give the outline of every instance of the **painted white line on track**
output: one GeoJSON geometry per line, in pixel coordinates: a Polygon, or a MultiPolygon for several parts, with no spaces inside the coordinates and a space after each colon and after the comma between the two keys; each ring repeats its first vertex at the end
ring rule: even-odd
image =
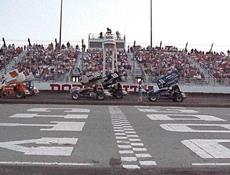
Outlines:
{"type": "Polygon", "coordinates": [[[130,145],[118,145],[117,144],[118,148],[125,149],[132,148],[132,146],[130,145]]]}
{"type": "Polygon", "coordinates": [[[133,154],[135,152],[131,150],[120,150],[119,153],[122,154],[133,154]]]}
{"type": "Polygon", "coordinates": [[[136,142],[137,141],[141,142],[141,139],[137,139],[129,138],[129,141],[133,142],[132,141],[136,142]]]}
{"type": "Polygon", "coordinates": [[[137,108],[151,108],[155,109],[153,108],[160,109],[158,108],[165,109],[187,109],[184,107],[180,107],[166,106],[168,107],[162,106],[134,106],[137,108]]]}
{"type": "Polygon", "coordinates": [[[151,120],[155,121],[159,120],[160,121],[178,121],[176,120],[185,121],[190,121],[188,120],[195,121],[226,121],[226,120],[213,116],[209,115],[205,115],[189,114],[147,114],[146,116],[151,120]]]}
{"type": "Polygon", "coordinates": [[[132,126],[121,126],[125,129],[134,128],[132,126]]]}
{"type": "Polygon", "coordinates": [[[124,132],[124,130],[114,130],[114,132],[124,132]]]}
{"type": "Polygon", "coordinates": [[[175,132],[188,132],[205,133],[230,133],[230,124],[161,124],[160,127],[168,131],[175,132]],[[191,127],[205,127],[205,129],[194,129],[191,127]],[[214,127],[218,128],[220,129],[211,129],[214,127]],[[209,130],[206,128],[210,128],[209,130]]]}
{"type": "Polygon", "coordinates": [[[116,136],[125,136],[127,134],[123,133],[115,133],[116,136]]]}
{"type": "Polygon", "coordinates": [[[134,131],[134,129],[130,128],[124,128],[124,131],[134,131]]]}
{"type": "Polygon", "coordinates": [[[122,127],[122,125],[120,124],[115,124],[112,126],[117,127],[122,127]]]}
{"type": "Polygon", "coordinates": [[[157,165],[155,161],[139,161],[140,163],[140,165],[145,166],[152,166],[157,165]]]}
{"type": "Polygon", "coordinates": [[[120,125],[127,127],[125,126],[130,126],[131,128],[131,124],[127,123],[124,123],[120,125]]]}
{"type": "Polygon", "coordinates": [[[132,146],[144,146],[144,144],[142,143],[131,143],[132,146]]]}
{"type": "Polygon", "coordinates": [[[50,112],[54,110],[62,110],[66,113],[80,113],[78,112],[85,113],[89,113],[90,111],[90,109],[76,108],[33,108],[26,110],[29,112],[50,112]]]}
{"type": "Polygon", "coordinates": [[[140,158],[149,157],[153,157],[149,154],[136,154],[136,157],[140,158]]]}
{"type": "Polygon", "coordinates": [[[140,136],[136,135],[127,135],[127,137],[132,138],[138,138],[140,136]]]}
{"type": "Polygon", "coordinates": [[[145,148],[133,148],[133,151],[147,151],[147,149],[145,148]]]}
{"type": "Polygon", "coordinates": [[[9,118],[28,118],[26,119],[31,118],[57,118],[72,119],[87,119],[88,117],[88,115],[84,114],[75,114],[59,115],[47,115],[49,114],[45,115],[33,114],[22,113],[19,113],[9,116],[9,118]]]}
{"type": "Polygon", "coordinates": [[[60,162],[19,162],[15,161],[17,162],[11,161],[0,161],[0,165],[30,165],[45,166],[92,166],[95,164],[91,163],[76,163],[60,162]]]}
{"type": "Polygon", "coordinates": [[[121,157],[121,161],[129,161],[127,162],[132,161],[137,161],[137,158],[135,157],[121,157]]]}
{"type": "Polygon", "coordinates": [[[122,137],[116,136],[116,140],[117,139],[125,140],[129,138],[127,137],[122,137]]]}
{"type": "Polygon", "coordinates": [[[230,163],[192,163],[193,166],[230,166],[230,163]]]}
{"type": "Polygon", "coordinates": [[[128,169],[139,169],[141,168],[137,165],[123,165],[122,164],[123,168],[128,169]]]}
{"type": "Polygon", "coordinates": [[[136,132],[134,131],[125,131],[126,134],[136,134],[136,132]]]}
{"type": "Polygon", "coordinates": [[[44,131],[82,131],[85,124],[85,122],[64,122],[54,121],[50,121],[50,124],[29,124],[13,123],[0,123],[0,126],[7,127],[52,127],[50,128],[42,128],[39,130],[44,131]]]}
{"type": "Polygon", "coordinates": [[[118,129],[119,130],[124,128],[120,126],[118,127],[113,127],[114,129],[118,129]]]}
{"type": "Polygon", "coordinates": [[[198,111],[185,109],[167,109],[167,108],[163,110],[161,109],[156,109],[158,108],[154,109],[150,109],[152,108],[148,109],[139,108],[137,109],[141,112],[151,113],[155,113],[166,114],[164,113],[168,114],[166,113],[173,114],[179,114],[183,113],[187,114],[194,113],[194,114],[198,113],[198,111]]]}

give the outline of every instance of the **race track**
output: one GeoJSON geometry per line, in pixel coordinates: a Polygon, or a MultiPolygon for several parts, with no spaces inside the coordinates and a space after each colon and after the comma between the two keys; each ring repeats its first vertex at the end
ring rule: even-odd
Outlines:
{"type": "Polygon", "coordinates": [[[29,97],[22,99],[4,98],[0,99],[0,174],[9,175],[46,175],[50,174],[71,175],[99,175],[103,174],[110,175],[182,175],[206,175],[210,174],[223,175],[230,175],[230,112],[229,108],[230,102],[228,95],[189,94],[188,98],[182,103],[176,103],[169,100],[161,100],[151,104],[146,98],[143,103],[137,102],[138,96],[132,94],[121,100],[109,99],[102,101],[86,100],[73,101],[69,93],[41,92],[40,96],[29,97]]]}
{"type": "Polygon", "coordinates": [[[69,92],[41,91],[39,95],[37,96],[33,96],[27,97],[23,99],[7,98],[0,98],[0,104],[2,103],[25,104],[79,104],[84,105],[82,104],[89,105],[136,105],[167,106],[174,106],[197,107],[230,107],[230,95],[228,94],[211,94],[193,93],[187,94],[188,97],[181,103],[174,102],[171,100],[160,99],[159,101],[155,102],[149,102],[147,98],[148,97],[144,97],[144,101],[142,102],[138,102],[138,96],[135,94],[129,94],[122,99],[116,99],[109,97],[102,101],[95,100],[89,99],[82,99],[77,101],[73,101],[69,92]]]}
{"type": "Polygon", "coordinates": [[[0,117],[0,174],[27,174],[81,174],[120,174],[124,175],[129,174],[149,174],[153,175],[168,174],[177,174],[175,175],[188,174],[192,175],[201,174],[216,174],[221,175],[230,173],[230,138],[229,133],[230,131],[229,108],[206,108],[145,106],[85,105],[66,105],[10,104],[2,104],[0,107],[1,112],[0,117]]]}

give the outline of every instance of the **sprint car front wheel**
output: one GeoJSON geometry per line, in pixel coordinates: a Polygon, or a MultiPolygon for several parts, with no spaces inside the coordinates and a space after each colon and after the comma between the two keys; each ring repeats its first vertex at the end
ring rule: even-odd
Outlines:
{"type": "Polygon", "coordinates": [[[156,94],[149,94],[148,99],[150,100],[148,101],[155,102],[158,100],[158,95],[156,94]]]}

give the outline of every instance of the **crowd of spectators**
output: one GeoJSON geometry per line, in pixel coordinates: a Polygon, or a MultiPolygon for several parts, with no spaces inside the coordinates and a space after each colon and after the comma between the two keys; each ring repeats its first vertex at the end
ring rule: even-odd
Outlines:
{"type": "Polygon", "coordinates": [[[75,62],[77,58],[79,51],[71,46],[67,42],[67,46],[63,45],[62,46],[60,50],[57,46],[55,47],[52,43],[47,46],[49,47],[44,47],[43,45],[35,44],[27,47],[26,51],[26,55],[24,59],[20,62],[16,66],[20,73],[22,70],[26,76],[32,73],[33,77],[37,80],[42,81],[53,81],[58,80],[63,81],[64,75],[70,71],[75,66],[75,62]]]}
{"type": "MultiPolygon", "coordinates": [[[[202,69],[207,71],[209,75],[214,77],[218,82],[222,82],[225,79],[230,79],[230,50],[226,54],[222,52],[205,52],[194,49],[190,51],[180,50],[175,47],[169,46],[163,47],[165,48],[160,47],[141,49],[143,48],[137,46],[135,47],[128,48],[129,51],[134,53],[134,57],[139,63],[145,74],[149,75],[151,82],[155,82],[157,78],[172,71],[177,71],[180,75],[180,81],[187,83],[188,82],[201,82],[205,80],[205,76],[199,67],[191,63],[191,59],[195,62],[199,64],[202,69]]],[[[74,68],[80,51],[78,46],[75,48],[68,43],[66,45],[62,45],[61,49],[52,43],[45,47],[43,45],[37,44],[29,45],[23,48],[21,47],[17,47],[13,44],[7,46],[5,45],[0,48],[0,71],[4,70],[4,67],[20,55],[24,50],[25,56],[15,67],[21,72],[22,70],[26,76],[32,73],[33,77],[37,80],[44,81],[53,81],[60,80],[74,68]]],[[[103,54],[102,50],[88,50],[84,55],[82,64],[83,68],[83,74],[91,74],[98,73],[102,74],[103,68],[103,54]]],[[[128,75],[131,71],[131,66],[126,52],[123,50],[117,52],[117,60],[118,72],[125,80],[128,75]]],[[[112,51],[106,51],[106,73],[112,72],[112,51]]]]}
{"type": "MultiPolygon", "coordinates": [[[[103,52],[100,50],[88,50],[85,57],[83,59],[83,70],[85,74],[92,74],[98,72],[101,74],[102,74],[103,70],[103,52]]],[[[127,79],[128,73],[131,69],[131,65],[129,64],[128,57],[125,51],[118,51],[117,56],[118,73],[126,79],[127,79]]],[[[112,71],[112,53],[111,51],[107,51],[106,54],[106,59],[105,68],[106,74],[112,71]]]]}
{"type": "Polygon", "coordinates": [[[192,49],[190,53],[189,54],[191,58],[192,58],[201,65],[201,67],[208,71],[209,73],[210,74],[215,77],[216,80],[220,83],[227,79],[230,79],[230,51],[226,52],[228,53],[226,54],[222,52],[218,53],[219,52],[209,52],[197,51],[196,49],[192,49]]]}
{"type": "Polygon", "coordinates": [[[188,53],[184,51],[179,51],[177,48],[173,47],[168,47],[168,46],[164,48],[150,48],[133,51],[135,52],[135,58],[140,64],[142,69],[149,77],[152,82],[155,82],[158,77],[168,74],[170,72],[175,71],[179,72],[180,78],[181,83],[182,81],[186,83],[202,81],[204,80],[204,76],[202,72],[200,72],[199,68],[197,68],[191,64],[187,58],[188,57],[188,53]]]}
{"type": "Polygon", "coordinates": [[[127,80],[128,73],[131,71],[131,66],[128,60],[128,56],[126,52],[124,50],[123,52],[119,52],[117,56],[118,64],[118,70],[120,74],[120,75],[124,76],[125,80],[127,80]]]}
{"type": "Polygon", "coordinates": [[[84,55],[83,60],[83,74],[92,74],[96,72],[102,73],[103,67],[103,52],[102,52],[98,50],[94,50],[90,51],[88,50],[86,54],[84,55]]]}
{"type": "Polygon", "coordinates": [[[22,53],[23,49],[22,47],[15,47],[15,46],[13,43],[11,46],[11,44],[7,46],[5,45],[6,46],[2,46],[2,48],[0,50],[0,70],[1,72],[4,68],[5,70],[5,65],[9,64],[9,63],[15,59],[22,53]]]}

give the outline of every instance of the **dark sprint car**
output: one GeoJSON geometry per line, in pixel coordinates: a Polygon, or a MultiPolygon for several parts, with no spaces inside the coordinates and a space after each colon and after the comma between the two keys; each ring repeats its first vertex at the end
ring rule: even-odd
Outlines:
{"type": "Polygon", "coordinates": [[[118,81],[120,80],[120,78],[119,74],[115,72],[115,73],[108,74],[107,76],[103,77],[101,75],[87,76],[82,76],[81,81],[81,85],[82,83],[83,87],[79,89],[80,88],[75,87],[70,90],[71,95],[73,100],[77,100],[80,98],[89,98],[101,100],[104,100],[105,96],[111,96],[116,98],[119,99],[123,97],[123,94],[121,85],[118,81]]]}
{"type": "Polygon", "coordinates": [[[169,74],[158,79],[157,82],[157,83],[159,90],[156,91],[152,90],[148,92],[147,91],[148,97],[148,99],[153,102],[157,101],[159,99],[171,99],[176,102],[182,102],[186,97],[185,93],[181,92],[181,91],[177,83],[178,83],[179,79],[179,74],[175,72],[173,72],[169,74]]]}
{"type": "Polygon", "coordinates": [[[118,73],[116,72],[109,74],[105,77],[103,79],[102,83],[105,95],[107,96],[111,96],[117,99],[121,99],[125,93],[126,92],[123,92],[121,84],[118,82],[122,81],[122,80],[118,73]]]}

